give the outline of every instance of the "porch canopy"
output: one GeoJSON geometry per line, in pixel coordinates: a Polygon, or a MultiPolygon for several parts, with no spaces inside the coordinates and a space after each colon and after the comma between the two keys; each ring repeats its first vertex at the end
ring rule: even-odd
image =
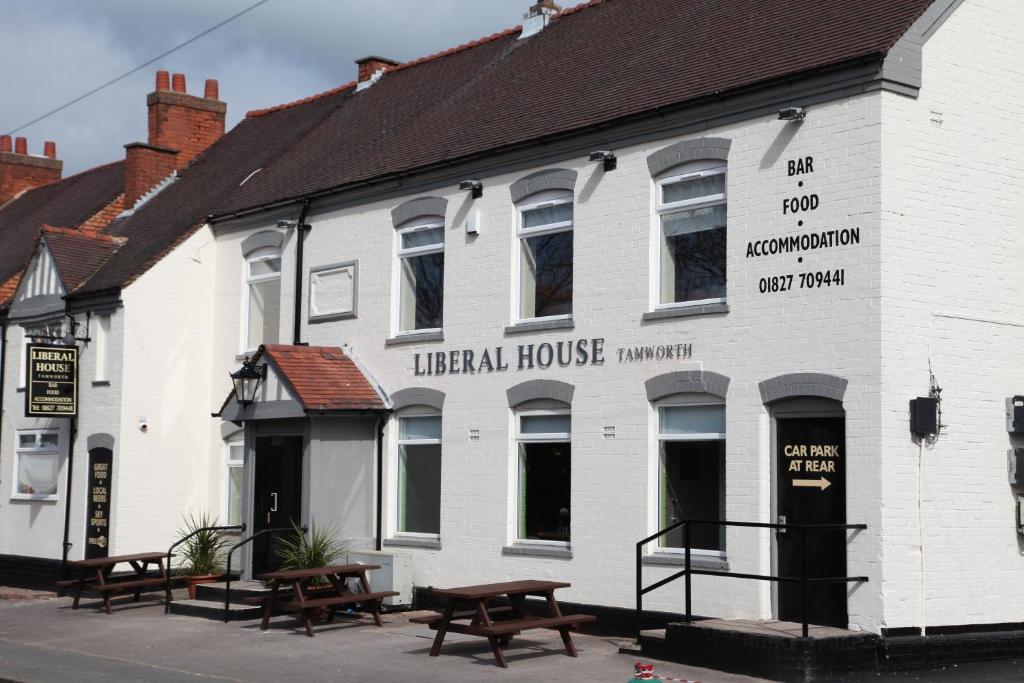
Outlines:
{"type": "Polygon", "coordinates": [[[227,421],[240,422],[255,420],[297,418],[335,413],[385,411],[389,409],[383,391],[340,347],[302,346],[267,344],[261,346],[251,359],[252,365],[267,364],[267,375],[260,388],[255,402],[243,408],[231,391],[217,416],[227,421]]]}

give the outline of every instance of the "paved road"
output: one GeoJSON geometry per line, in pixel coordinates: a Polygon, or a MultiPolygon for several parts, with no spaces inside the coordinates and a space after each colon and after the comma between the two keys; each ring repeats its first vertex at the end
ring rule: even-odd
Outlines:
{"type": "MultiPolygon", "coordinates": [[[[70,599],[28,602],[0,602],[0,681],[32,682],[67,681],[86,683],[115,680],[172,683],[183,681],[279,681],[286,680],[433,683],[494,681],[626,683],[632,676],[634,658],[618,653],[618,639],[574,635],[581,656],[575,659],[564,656],[558,632],[533,631],[516,638],[508,651],[509,669],[496,668],[486,640],[450,633],[440,658],[428,657],[433,632],[422,626],[409,624],[399,615],[386,616],[383,630],[366,621],[340,620],[334,624],[318,626],[316,638],[308,639],[293,616],[276,617],[270,630],[261,633],[257,623],[224,623],[191,617],[165,616],[158,602],[120,603],[109,616],[84,601],[82,610],[70,611],[70,599]]],[[[759,683],[761,679],[720,673],[677,664],[653,661],[660,675],[709,683],[759,683]]]]}

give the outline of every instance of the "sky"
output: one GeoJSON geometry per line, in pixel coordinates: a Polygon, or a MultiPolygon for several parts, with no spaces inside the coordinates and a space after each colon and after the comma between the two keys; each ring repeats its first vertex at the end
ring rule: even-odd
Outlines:
{"type": "MultiPolygon", "coordinates": [[[[218,79],[220,98],[228,104],[227,125],[231,129],[247,111],[299,99],[355,79],[355,59],[373,54],[404,61],[427,55],[518,25],[533,0],[271,0],[248,14],[75,105],[15,133],[28,138],[29,154],[42,154],[44,140],[56,141],[58,157],[64,161],[64,176],[124,157],[124,144],[146,140],[146,95],[154,89],[156,70],[185,73],[189,93],[201,95],[206,78],[218,79]]],[[[256,2],[252,0],[3,0],[0,18],[0,133],[6,133],[150,59],[256,2]]]]}

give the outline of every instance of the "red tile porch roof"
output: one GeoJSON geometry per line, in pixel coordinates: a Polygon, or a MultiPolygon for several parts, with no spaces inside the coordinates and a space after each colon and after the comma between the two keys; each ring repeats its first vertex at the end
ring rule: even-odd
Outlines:
{"type": "Polygon", "coordinates": [[[253,360],[264,358],[277,370],[281,379],[287,383],[302,406],[306,411],[371,410],[386,410],[387,406],[371,381],[344,351],[339,347],[299,346],[268,344],[261,347],[253,360]]]}

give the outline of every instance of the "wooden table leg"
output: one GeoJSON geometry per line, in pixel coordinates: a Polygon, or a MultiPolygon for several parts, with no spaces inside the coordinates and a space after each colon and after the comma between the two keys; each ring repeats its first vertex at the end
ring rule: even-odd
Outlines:
{"type": "Polygon", "coordinates": [[[312,608],[307,608],[302,605],[305,601],[305,596],[302,585],[303,581],[299,579],[293,582],[294,593],[300,606],[299,611],[299,615],[303,622],[307,636],[313,639],[314,635],[311,616],[312,608]]]}
{"type": "Polygon", "coordinates": [[[105,575],[109,574],[113,569],[113,564],[103,569],[97,569],[97,577],[106,613],[108,614],[112,614],[109,591],[102,589],[106,584],[105,575]]]}
{"type": "Polygon", "coordinates": [[[430,656],[435,657],[439,655],[446,633],[449,624],[455,611],[455,601],[450,598],[441,619],[437,624],[437,632],[430,652],[430,656]]]}
{"type": "Polygon", "coordinates": [[[497,663],[501,668],[507,668],[507,662],[503,652],[496,636],[489,636],[488,640],[497,663]]]}
{"type": "Polygon", "coordinates": [[[275,602],[279,587],[279,583],[278,579],[273,579],[271,592],[264,605],[264,609],[263,618],[261,624],[261,630],[267,630],[269,627],[269,623],[272,613],[274,602],[275,602]]]}
{"type": "MultiPolygon", "coordinates": [[[[569,632],[570,626],[563,626],[558,628],[567,655],[576,658],[578,654],[569,632]]],[[[550,616],[562,616],[559,605],[553,595],[553,591],[546,592],[546,600],[549,608],[550,616]]]]}
{"type": "MultiPolygon", "coordinates": [[[[137,575],[140,580],[145,578],[148,565],[148,561],[137,562],[131,561],[129,563],[137,575]]],[[[137,586],[134,591],[133,602],[138,602],[141,597],[141,586],[137,586]]]]}
{"type": "Polygon", "coordinates": [[[83,568],[81,568],[79,574],[79,579],[77,583],[77,587],[73,603],[72,609],[78,609],[80,598],[85,586],[87,571],[83,568]]]}
{"type": "MultiPolygon", "coordinates": [[[[371,611],[375,624],[379,627],[383,627],[383,625],[380,614],[382,600],[373,600],[371,603],[371,611]]],[[[359,576],[359,580],[362,591],[367,594],[371,592],[365,569],[359,576]]]]}

